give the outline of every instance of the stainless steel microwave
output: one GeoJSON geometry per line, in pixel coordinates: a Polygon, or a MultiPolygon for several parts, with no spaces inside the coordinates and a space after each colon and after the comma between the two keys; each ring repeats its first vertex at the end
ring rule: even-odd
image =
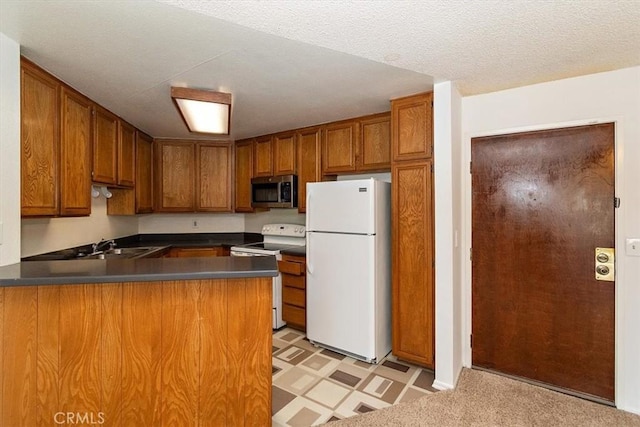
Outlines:
{"type": "Polygon", "coordinates": [[[298,180],[296,175],[284,175],[284,176],[252,178],[251,182],[252,206],[260,208],[296,208],[298,205],[298,193],[297,188],[298,180]]]}

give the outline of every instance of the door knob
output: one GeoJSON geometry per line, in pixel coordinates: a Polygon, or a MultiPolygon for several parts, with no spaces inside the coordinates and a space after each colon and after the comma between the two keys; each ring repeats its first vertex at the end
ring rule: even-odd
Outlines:
{"type": "Polygon", "coordinates": [[[595,276],[596,280],[603,281],[615,281],[615,269],[614,248],[595,248],[595,276]]]}

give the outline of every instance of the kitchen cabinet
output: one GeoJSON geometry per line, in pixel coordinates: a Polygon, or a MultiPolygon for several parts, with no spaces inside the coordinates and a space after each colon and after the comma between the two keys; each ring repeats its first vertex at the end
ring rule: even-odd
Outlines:
{"type": "Polygon", "coordinates": [[[275,176],[296,174],[297,153],[296,148],[296,136],[295,132],[287,132],[274,135],[272,140],[273,148],[273,175],[275,176]]]}
{"type": "Polygon", "coordinates": [[[310,182],[318,182],[322,180],[321,163],[321,127],[313,127],[300,130],[296,132],[296,136],[298,149],[298,211],[302,213],[306,212],[306,184],[310,182]]]}
{"type": "Polygon", "coordinates": [[[149,136],[135,129],[135,147],[136,151],[135,160],[135,189],[129,188],[118,188],[112,187],[110,190],[113,196],[107,200],[107,215],[132,215],[153,212],[153,183],[152,179],[153,149],[153,139],[149,136]]]}
{"type": "Polygon", "coordinates": [[[235,212],[253,212],[254,210],[251,204],[251,179],[253,176],[253,151],[254,139],[238,141],[235,144],[235,202],[234,204],[235,212]]]}
{"type": "Polygon", "coordinates": [[[21,216],[88,216],[91,211],[91,185],[90,170],[92,105],[90,100],[67,86],[28,60],[21,57],[21,216]]]}
{"type": "Polygon", "coordinates": [[[136,170],[135,156],[136,154],[136,148],[135,144],[136,140],[136,129],[131,125],[119,119],[118,157],[117,170],[117,182],[118,186],[131,187],[135,186],[136,170]]]}
{"type": "Polygon", "coordinates": [[[172,140],[158,140],[155,152],[156,160],[155,178],[156,188],[156,212],[185,212],[206,211],[231,212],[231,148],[228,142],[203,142],[172,140]]]}
{"type": "Polygon", "coordinates": [[[359,121],[360,136],[359,141],[360,142],[357,154],[356,167],[357,171],[388,171],[391,166],[391,154],[390,113],[383,113],[364,118],[359,121]]]}
{"type": "Polygon", "coordinates": [[[282,280],[282,286],[283,320],[287,322],[287,326],[304,331],[306,330],[306,261],[305,257],[282,254],[282,260],[278,261],[278,268],[281,274],[282,280]]]}
{"type": "Polygon", "coordinates": [[[135,213],[140,214],[153,212],[153,177],[152,173],[153,155],[153,140],[150,136],[136,130],[136,158],[135,169],[136,173],[135,192],[135,213]]]}
{"type": "Polygon", "coordinates": [[[254,147],[253,170],[253,177],[268,177],[273,176],[273,147],[272,138],[270,135],[261,137],[255,139],[254,147]]]}
{"type": "Polygon", "coordinates": [[[331,175],[378,171],[388,171],[390,167],[391,147],[390,124],[390,113],[380,113],[341,122],[332,123],[325,126],[322,151],[323,175],[331,175]]]}
{"type": "Polygon", "coordinates": [[[198,143],[196,146],[196,210],[204,212],[232,212],[232,146],[228,143],[198,143]]]}
{"type": "Polygon", "coordinates": [[[392,153],[393,161],[400,161],[432,158],[433,146],[433,92],[421,94],[393,100],[391,117],[392,123],[392,153]]]}
{"type": "Polygon", "coordinates": [[[109,111],[99,106],[95,106],[93,118],[93,169],[92,176],[93,182],[112,185],[117,184],[117,170],[119,127],[119,121],[118,117],[109,111]]]}
{"type": "Polygon", "coordinates": [[[95,183],[125,187],[133,187],[135,183],[135,128],[122,120],[112,113],[96,104],[93,116],[93,164],[92,179],[95,183]]]}
{"type": "Polygon", "coordinates": [[[166,257],[174,258],[193,257],[205,257],[226,256],[230,256],[230,249],[221,246],[217,246],[215,247],[172,247],[169,251],[165,256],[166,257]]]}
{"type": "MultiPolygon", "coordinates": [[[[392,226],[392,352],[398,358],[431,368],[435,367],[435,336],[434,315],[435,311],[434,260],[434,213],[433,190],[433,162],[431,158],[407,161],[393,161],[391,166],[392,184],[391,220],[392,226]]],[[[400,137],[400,141],[393,140],[393,144],[404,144],[403,137],[408,135],[413,138],[414,133],[395,128],[398,124],[415,129],[428,126],[405,121],[392,120],[392,132],[400,137]]],[[[396,108],[404,109],[407,104],[406,98],[398,102],[392,101],[392,117],[397,117],[396,108]]],[[[415,120],[430,121],[431,119],[422,115],[414,115],[415,120]]],[[[397,153],[397,147],[393,146],[392,151],[397,153]]],[[[432,152],[430,148],[422,152],[432,152]]],[[[421,94],[418,99],[425,99],[421,94]]]]}
{"type": "Polygon", "coordinates": [[[91,212],[91,142],[92,102],[87,98],[72,89],[62,86],[61,94],[60,157],[60,216],[88,216],[91,212]]]}
{"type": "Polygon", "coordinates": [[[157,195],[155,199],[157,201],[156,212],[195,212],[195,147],[193,141],[158,140],[156,148],[156,191],[157,195]]]}
{"type": "Polygon", "coordinates": [[[59,131],[60,85],[57,80],[21,57],[21,216],[55,216],[59,214],[59,182],[60,136],[59,131]]]}
{"type": "Polygon", "coordinates": [[[324,127],[322,146],[322,171],[323,175],[328,175],[349,172],[354,172],[356,169],[356,153],[358,141],[358,122],[353,120],[338,122],[329,124],[324,127]]]}

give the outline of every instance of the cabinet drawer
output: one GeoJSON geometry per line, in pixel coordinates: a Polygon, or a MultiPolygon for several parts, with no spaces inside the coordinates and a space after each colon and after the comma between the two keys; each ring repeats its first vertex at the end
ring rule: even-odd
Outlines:
{"type": "Polygon", "coordinates": [[[283,320],[293,325],[297,325],[304,328],[306,327],[306,312],[304,309],[293,306],[287,304],[283,304],[283,320]]]}
{"type": "Polygon", "coordinates": [[[300,276],[305,274],[305,265],[301,263],[284,261],[278,261],[278,267],[280,272],[287,274],[300,276]]]}
{"type": "Polygon", "coordinates": [[[306,307],[306,294],[305,290],[283,286],[283,303],[288,304],[294,305],[300,307],[306,307]]]}
{"type": "Polygon", "coordinates": [[[306,287],[306,283],[305,276],[296,276],[288,274],[282,274],[282,280],[283,286],[288,286],[297,288],[301,289],[305,289],[306,287]]]}

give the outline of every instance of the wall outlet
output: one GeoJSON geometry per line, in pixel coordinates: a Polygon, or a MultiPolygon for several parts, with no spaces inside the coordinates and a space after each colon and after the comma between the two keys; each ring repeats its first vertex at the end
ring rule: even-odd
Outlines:
{"type": "Polygon", "coordinates": [[[626,241],[626,254],[632,256],[640,256],[640,238],[627,238],[626,241]]]}
{"type": "Polygon", "coordinates": [[[199,228],[199,225],[198,220],[194,220],[196,219],[192,220],[191,224],[191,228],[195,229],[199,228]]]}

